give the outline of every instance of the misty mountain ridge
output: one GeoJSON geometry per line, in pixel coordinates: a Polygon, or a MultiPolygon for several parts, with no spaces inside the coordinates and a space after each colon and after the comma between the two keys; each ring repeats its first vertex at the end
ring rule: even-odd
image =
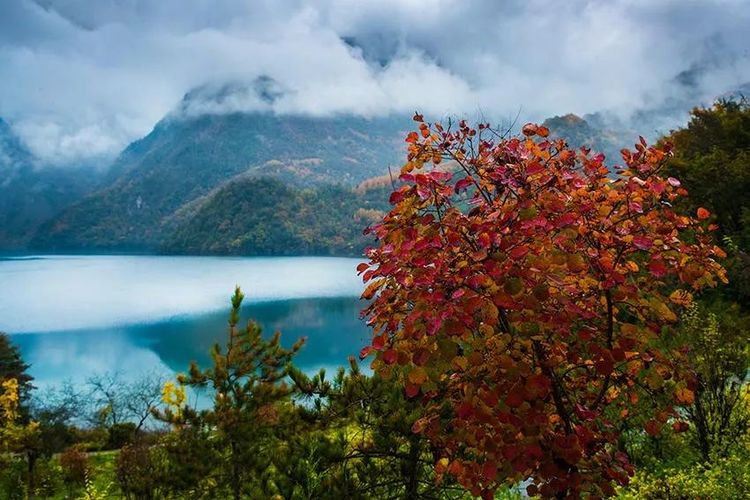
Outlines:
{"type": "Polygon", "coordinates": [[[72,166],[61,168],[42,167],[32,153],[27,149],[5,121],[0,118],[0,251],[12,251],[24,249],[28,240],[36,231],[38,226],[95,188],[101,177],[96,171],[72,166]]]}
{"type": "MultiPolygon", "coordinates": [[[[0,200],[0,220],[6,222],[0,232],[0,249],[25,247],[41,251],[156,251],[160,249],[174,253],[194,253],[248,252],[247,244],[224,249],[220,244],[198,245],[188,235],[192,229],[205,235],[206,228],[222,225],[220,210],[223,195],[249,208],[253,202],[238,196],[238,185],[257,193],[259,189],[273,189],[298,203],[319,204],[319,199],[331,200],[329,186],[336,186],[347,200],[346,217],[350,224],[352,211],[372,209],[362,199],[348,198],[353,188],[364,181],[399,169],[405,154],[404,135],[415,126],[407,114],[372,118],[350,115],[317,116],[276,114],[270,108],[286,91],[271,79],[262,77],[248,84],[234,83],[201,86],[186,94],[180,103],[157,124],[150,133],[127,146],[107,170],[103,180],[97,184],[85,175],[71,175],[59,180],[60,171],[15,166],[15,170],[26,172],[22,182],[15,182],[12,195],[0,200]],[[28,203],[35,188],[53,201],[28,203]],[[260,178],[276,179],[273,184],[253,182],[260,178]]],[[[574,146],[586,145],[605,154],[612,165],[620,161],[619,149],[632,146],[638,134],[604,112],[581,116],[570,114],[552,117],[543,122],[555,136],[564,137],[574,146]]],[[[12,134],[8,126],[0,122],[1,151],[6,164],[32,165],[33,157],[12,134]]],[[[244,221],[231,227],[232,241],[244,241],[242,224],[257,224],[257,218],[239,218],[244,221]]],[[[298,250],[321,250],[310,242],[310,233],[305,238],[287,237],[303,246],[298,250]]],[[[291,226],[305,226],[302,218],[291,226]]],[[[5,184],[11,184],[10,176],[3,175],[5,184]]],[[[313,226],[326,230],[316,221],[313,226]]],[[[280,207],[285,199],[275,200],[280,207]]],[[[262,196],[270,204],[274,199],[262,196]]]]}
{"type": "MultiPolygon", "coordinates": [[[[237,177],[272,177],[296,189],[335,185],[351,189],[363,180],[386,173],[389,166],[400,165],[405,151],[403,138],[413,123],[406,117],[389,116],[371,119],[348,115],[324,117],[278,115],[268,111],[194,113],[195,107],[205,110],[212,106],[236,105],[249,91],[247,87],[229,86],[214,88],[204,87],[187,94],[175,110],[162,119],[147,136],[132,143],[121,153],[110,168],[106,187],[78,201],[44,224],[29,244],[34,248],[61,251],[92,249],[107,251],[156,249],[170,229],[174,214],[237,177]]],[[[272,81],[261,80],[251,89],[261,101],[273,98],[272,81]]]]}

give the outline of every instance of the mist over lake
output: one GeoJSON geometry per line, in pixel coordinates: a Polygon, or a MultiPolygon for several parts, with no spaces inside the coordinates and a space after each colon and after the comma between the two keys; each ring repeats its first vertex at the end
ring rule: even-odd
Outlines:
{"type": "Polygon", "coordinates": [[[225,339],[230,296],[235,285],[240,285],[246,293],[243,320],[255,318],[268,334],[280,329],[283,343],[288,345],[303,335],[309,340],[297,358],[297,365],[308,371],[345,364],[348,356],[356,354],[367,339],[367,329],[357,315],[363,304],[358,299],[362,286],[355,269],[359,259],[306,257],[284,258],[239,258],[136,256],[32,256],[0,260],[0,330],[9,332],[31,366],[30,371],[39,387],[53,385],[67,379],[82,383],[90,375],[106,371],[117,372],[126,377],[152,372],[167,374],[185,370],[192,359],[207,364],[210,346],[225,339]]]}

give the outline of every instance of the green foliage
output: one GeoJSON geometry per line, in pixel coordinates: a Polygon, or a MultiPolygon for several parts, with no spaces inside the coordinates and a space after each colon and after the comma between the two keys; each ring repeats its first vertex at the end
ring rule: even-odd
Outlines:
{"type": "Polygon", "coordinates": [[[691,424],[691,433],[704,461],[727,456],[731,450],[750,431],[750,399],[745,379],[750,361],[750,320],[739,315],[736,307],[720,302],[716,307],[721,312],[717,313],[705,308],[693,307],[684,315],[682,331],[691,350],[689,358],[696,375],[695,402],[684,409],[691,424]]]}
{"type": "Polygon", "coordinates": [[[62,168],[39,168],[37,161],[5,122],[0,118],[0,188],[0,250],[9,251],[22,250],[39,225],[92,190],[100,178],[99,172],[93,168],[69,166],[62,168]]]}
{"type": "MultiPolygon", "coordinates": [[[[244,297],[238,287],[232,299],[232,308],[229,321],[229,337],[224,351],[217,343],[211,351],[213,366],[202,370],[193,362],[187,375],[178,376],[179,386],[197,389],[209,388],[213,405],[205,409],[198,409],[185,404],[182,397],[173,397],[165,390],[165,399],[172,405],[162,412],[158,412],[159,417],[173,426],[177,435],[186,432],[186,441],[208,439],[215,451],[207,456],[197,457],[199,464],[207,469],[208,474],[194,478],[195,482],[210,480],[204,485],[212,496],[224,495],[237,499],[244,495],[263,496],[268,492],[267,476],[274,457],[277,428],[284,428],[284,406],[288,401],[293,389],[284,382],[288,374],[287,366],[302,345],[301,340],[288,349],[280,344],[280,333],[276,332],[270,339],[263,338],[260,326],[251,321],[243,328],[238,327],[240,306],[244,297]],[[207,463],[201,459],[213,459],[207,463]]],[[[196,450],[186,450],[190,455],[205,447],[199,446],[196,450]]]]}
{"type": "Polygon", "coordinates": [[[403,145],[399,128],[408,121],[392,117],[369,120],[351,116],[321,118],[298,116],[283,116],[267,113],[185,116],[178,112],[159,122],[148,136],[129,145],[110,169],[107,186],[81,200],[41,226],[30,245],[35,248],[62,250],[155,250],[162,240],[166,223],[173,214],[206,196],[237,176],[272,177],[283,180],[285,184],[303,187],[337,184],[351,187],[368,178],[385,173],[389,164],[394,164],[403,145]]]}
{"type": "Polygon", "coordinates": [[[128,444],[132,441],[136,430],[136,424],[131,422],[123,422],[112,425],[108,430],[108,436],[106,446],[107,449],[119,449],[128,444]]]}
{"type": "Polygon", "coordinates": [[[622,145],[636,138],[637,134],[627,134],[622,131],[607,130],[604,120],[597,120],[596,115],[587,115],[585,119],[573,114],[568,114],[561,116],[556,116],[546,119],[542,125],[550,129],[551,136],[563,138],[573,147],[577,148],[583,146],[590,148],[595,151],[604,153],[609,162],[616,162],[620,160],[619,152],[622,145]]]}
{"type": "Polygon", "coordinates": [[[720,101],[710,108],[697,108],[692,111],[691,119],[687,127],[674,131],[665,139],[674,143],[675,155],[668,165],[669,173],[680,180],[690,194],[689,200],[694,204],[693,208],[700,206],[706,207],[715,215],[719,236],[725,239],[731,257],[727,265],[730,279],[729,296],[747,307],[750,303],[750,258],[747,253],[750,249],[750,146],[750,106],[746,100],[736,101],[720,101]]]}
{"type": "Polygon", "coordinates": [[[368,242],[361,229],[371,222],[372,214],[381,214],[386,210],[390,183],[356,190],[334,186],[300,190],[272,178],[246,178],[229,183],[206,199],[196,208],[188,213],[178,213],[174,218],[181,220],[166,238],[161,250],[170,253],[239,255],[359,255],[368,242]]]}
{"type": "MultiPolygon", "coordinates": [[[[326,470],[326,475],[319,480],[320,491],[307,491],[312,497],[337,498],[463,498],[467,493],[449,480],[437,481],[433,467],[437,459],[425,438],[413,432],[413,426],[422,415],[422,408],[418,401],[406,398],[402,388],[395,383],[376,375],[369,376],[361,373],[355,361],[351,359],[348,373],[342,367],[332,380],[327,380],[324,370],[310,378],[296,369],[290,374],[308,403],[299,408],[303,421],[314,422],[321,432],[311,454],[318,452],[318,470],[326,470]]],[[[301,476],[296,484],[304,484],[301,476]]]]}
{"type": "Polygon", "coordinates": [[[22,360],[20,352],[16,346],[11,341],[7,334],[0,332],[0,382],[10,379],[15,379],[18,385],[21,407],[23,408],[28,401],[30,393],[33,388],[32,382],[33,378],[27,372],[29,365],[22,360]]]}
{"type": "Polygon", "coordinates": [[[746,444],[744,448],[711,464],[696,464],[691,466],[671,467],[655,471],[643,469],[638,471],[628,487],[619,491],[618,499],[627,500],[731,500],[745,498],[750,498],[750,451],[746,444]]]}
{"type": "Polygon", "coordinates": [[[25,500],[27,497],[27,469],[25,461],[18,458],[5,455],[0,455],[0,500],[25,500]]]}

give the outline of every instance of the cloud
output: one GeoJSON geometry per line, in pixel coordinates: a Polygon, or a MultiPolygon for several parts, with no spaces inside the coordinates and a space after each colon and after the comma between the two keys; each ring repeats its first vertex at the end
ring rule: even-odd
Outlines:
{"type": "Polygon", "coordinates": [[[691,105],[709,103],[712,98],[750,80],[750,58],[745,37],[750,25],[750,5],[741,0],[664,0],[573,0],[569,2],[469,0],[322,0],[315,2],[292,0],[16,0],[0,3],[0,117],[6,118],[28,146],[46,162],[63,163],[110,157],[132,140],[146,134],[161,117],[177,107],[184,95],[193,90],[189,113],[263,110],[307,114],[355,113],[369,115],[420,110],[431,116],[481,113],[501,119],[521,111],[523,119],[541,119],[552,114],[606,112],[626,119],[636,110],[652,110],[637,116],[663,117],[661,127],[676,123],[691,105]],[[260,89],[257,82],[265,82],[274,88],[260,89]]]}

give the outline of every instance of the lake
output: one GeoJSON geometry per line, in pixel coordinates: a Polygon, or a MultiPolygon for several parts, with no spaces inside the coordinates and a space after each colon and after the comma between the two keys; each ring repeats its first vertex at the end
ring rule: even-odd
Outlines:
{"type": "Polygon", "coordinates": [[[44,388],[68,379],[77,384],[96,373],[117,372],[126,378],[152,373],[172,374],[186,369],[192,360],[204,364],[209,362],[208,351],[213,343],[225,341],[230,297],[236,284],[246,293],[242,319],[255,318],[269,335],[276,330],[282,331],[282,343],[289,345],[304,335],[307,341],[295,363],[307,372],[346,365],[348,356],[357,354],[369,337],[367,328],[358,316],[363,304],[358,298],[363,288],[355,269],[360,259],[313,257],[256,258],[147,256],[29,256],[0,260],[0,330],[10,334],[14,343],[19,346],[38,387],[44,388]]]}

